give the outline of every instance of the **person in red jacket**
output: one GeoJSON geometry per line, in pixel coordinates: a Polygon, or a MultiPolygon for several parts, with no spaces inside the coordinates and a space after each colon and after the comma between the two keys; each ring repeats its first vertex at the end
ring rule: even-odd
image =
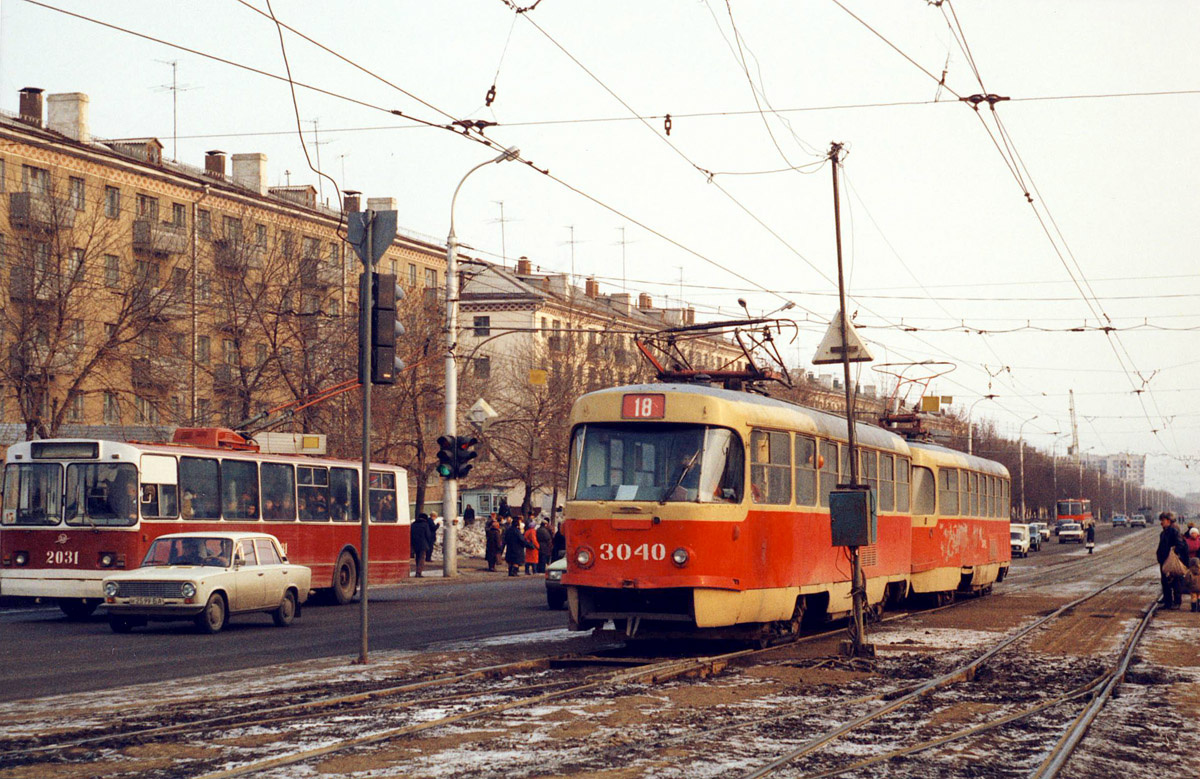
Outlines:
{"type": "Polygon", "coordinates": [[[539,544],[536,531],[535,521],[531,517],[525,525],[524,538],[526,550],[525,555],[525,571],[526,575],[532,575],[537,567],[539,556],[539,544]]]}

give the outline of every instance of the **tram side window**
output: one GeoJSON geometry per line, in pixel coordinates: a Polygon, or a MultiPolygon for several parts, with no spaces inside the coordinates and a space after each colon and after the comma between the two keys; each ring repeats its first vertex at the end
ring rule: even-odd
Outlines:
{"type": "Polygon", "coordinates": [[[954,469],[941,469],[939,473],[938,495],[939,505],[939,514],[943,516],[954,516],[959,514],[959,472],[954,469]]]}
{"type": "Polygon", "coordinates": [[[968,513],[972,516],[979,516],[979,510],[978,474],[973,472],[968,472],[966,475],[969,505],[968,513]]]}
{"type": "Polygon", "coordinates": [[[329,494],[328,471],[325,467],[309,466],[297,466],[298,488],[298,503],[300,519],[304,521],[328,521],[329,517],[328,506],[329,494]]]}
{"type": "Polygon", "coordinates": [[[982,478],[986,488],[986,506],[985,515],[989,517],[993,517],[997,516],[996,509],[997,504],[996,497],[996,491],[997,481],[995,477],[991,476],[986,476],[982,478]]]}
{"type": "Polygon", "coordinates": [[[61,521],[62,467],[55,463],[35,463],[31,464],[8,465],[6,469],[3,498],[3,524],[33,526],[57,525],[61,521]]]}
{"type": "Polygon", "coordinates": [[[334,521],[358,522],[360,517],[359,506],[359,498],[360,488],[358,471],[350,468],[331,468],[330,473],[330,493],[329,510],[330,518],[334,521]]]}
{"type": "Polygon", "coordinates": [[[294,521],[296,517],[295,492],[295,476],[293,466],[285,463],[261,463],[262,510],[264,519],[271,521],[294,521]]]}
{"type": "Polygon", "coordinates": [[[819,458],[817,452],[817,442],[812,438],[797,435],[795,439],[795,456],[796,504],[811,506],[817,503],[817,491],[819,458]]]}
{"type": "Polygon", "coordinates": [[[908,513],[910,506],[910,470],[911,466],[910,461],[906,458],[901,457],[896,459],[896,510],[903,513],[908,513]]]}
{"type": "Polygon", "coordinates": [[[221,464],[222,474],[222,494],[224,506],[224,518],[229,519],[258,519],[259,493],[258,473],[257,463],[248,461],[232,460],[223,460],[221,464]]]}
{"type": "Polygon", "coordinates": [[[220,518],[220,474],[217,460],[209,458],[181,457],[179,466],[180,484],[182,495],[180,514],[184,520],[214,520],[220,518]]]}
{"type": "Polygon", "coordinates": [[[819,462],[820,468],[820,505],[826,508],[829,504],[829,495],[836,487],[838,480],[839,447],[837,443],[828,441],[821,441],[819,462]]]}
{"type": "Polygon", "coordinates": [[[860,450],[860,479],[867,484],[876,492],[877,499],[879,495],[878,452],[871,450],[860,450]]]}
{"type": "Polygon", "coordinates": [[[878,511],[893,511],[895,502],[895,456],[890,454],[880,454],[880,461],[878,511]]]}
{"type": "Polygon", "coordinates": [[[755,503],[778,504],[786,504],[791,502],[791,490],[790,435],[785,432],[771,432],[755,430],[751,434],[751,470],[752,498],[755,503]]]}
{"type": "Polygon", "coordinates": [[[68,525],[85,526],[131,526],[136,524],[139,516],[139,499],[137,467],[129,463],[71,463],[67,469],[67,485],[66,520],[68,525]]]}
{"type": "Polygon", "coordinates": [[[395,493],[395,474],[391,472],[370,471],[369,483],[370,517],[372,521],[393,523],[398,521],[397,509],[395,493]]]}
{"type": "Polygon", "coordinates": [[[1002,484],[1002,494],[1003,504],[1006,506],[1011,506],[1011,498],[1010,491],[1011,483],[1005,479],[1002,484]]]}
{"type": "Polygon", "coordinates": [[[936,502],[937,492],[935,479],[932,470],[926,467],[914,466],[911,471],[912,479],[912,514],[917,515],[932,515],[937,513],[936,502]]]}

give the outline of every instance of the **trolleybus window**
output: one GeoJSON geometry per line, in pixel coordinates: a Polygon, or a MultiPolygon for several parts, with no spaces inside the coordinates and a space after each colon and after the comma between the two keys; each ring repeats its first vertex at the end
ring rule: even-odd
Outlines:
{"type": "Polygon", "coordinates": [[[795,438],[796,504],[811,506],[816,504],[817,498],[817,476],[819,464],[816,441],[809,437],[797,435],[795,438]]]}
{"type": "Polygon", "coordinates": [[[179,466],[182,495],[180,513],[184,520],[214,520],[220,518],[220,474],[217,460],[209,458],[181,457],[179,466]]]}
{"type": "Polygon", "coordinates": [[[820,488],[821,506],[825,507],[829,506],[829,495],[836,487],[838,480],[839,446],[836,442],[821,441],[820,446],[821,453],[820,462],[820,488]]]}
{"type": "Polygon", "coordinates": [[[939,514],[943,516],[953,516],[959,514],[959,472],[954,469],[941,469],[939,473],[939,514]]]}
{"type": "Polygon", "coordinates": [[[896,511],[903,513],[908,513],[910,506],[910,461],[906,458],[901,457],[896,460],[896,511]]]}
{"type": "MultiPolygon", "coordinates": [[[[359,521],[359,498],[360,488],[358,471],[352,469],[335,467],[330,470],[330,497],[329,510],[330,518],[334,521],[359,521]]],[[[370,485],[374,488],[374,475],[370,485]]]]}
{"type": "Polygon", "coordinates": [[[879,511],[894,511],[895,486],[894,481],[895,475],[894,471],[895,461],[894,455],[888,454],[880,454],[880,463],[878,505],[879,511]]]}
{"type": "Polygon", "coordinates": [[[176,518],[178,514],[178,484],[177,463],[174,457],[161,455],[143,454],[141,458],[141,512],[143,517],[164,518],[176,518]]]}
{"type": "Polygon", "coordinates": [[[608,500],[730,502],[741,502],[744,474],[744,454],[741,440],[729,429],[682,424],[601,423],[578,426],[573,434],[571,472],[573,476],[570,500],[608,500]]]}
{"type": "Polygon", "coordinates": [[[56,525],[61,521],[62,467],[55,463],[36,463],[32,464],[7,465],[3,497],[3,525],[56,525]]]}
{"type": "Polygon", "coordinates": [[[259,488],[256,462],[233,460],[222,460],[221,465],[221,482],[225,519],[258,519],[259,488]]]}
{"type": "Polygon", "coordinates": [[[791,471],[789,434],[785,432],[771,432],[756,430],[751,432],[751,495],[754,503],[786,504],[791,502],[791,471]]]}
{"type": "Polygon", "coordinates": [[[932,470],[926,467],[914,466],[911,473],[912,477],[913,502],[912,511],[913,515],[932,515],[936,513],[936,485],[932,470]]]}
{"type": "Polygon", "coordinates": [[[293,465],[281,463],[262,463],[260,468],[261,476],[263,519],[270,521],[294,521],[296,517],[295,492],[295,477],[293,465]]]}
{"type": "Polygon", "coordinates": [[[306,521],[325,521],[329,520],[328,503],[329,498],[328,471],[325,467],[305,466],[297,466],[298,484],[298,505],[300,519],[306,521]]]}
{"type": "Polygon", "coordinates": [[[129,463],[72,463],[67,467],[66,524],[80,526],[131,526],[137,523],[140,498],[138,487],[137,467],[129,463]]]}
{"type": "MultiPolygon", "coordinates": [[[[395,488],[395,474],[391,472],[370,471],[369,484],[370,518],[377,522],[398,522],[395,488]]],[[[357,514],[357,500],[358,494],[355,490],[352,495],[355,502],[355,514],[357,514]]]]}

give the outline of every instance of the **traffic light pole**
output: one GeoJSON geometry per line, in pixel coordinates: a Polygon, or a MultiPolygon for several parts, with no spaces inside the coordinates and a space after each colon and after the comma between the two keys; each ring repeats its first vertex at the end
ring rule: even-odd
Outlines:
{"type": "MultiPolygon", "coordinates": [[[[360,548],[360,654],[358,662],[365,665],[368,661],[368,556],[370,503],[369,498],[371,421],[372,353],[373,263],[368,252],[364,259],[366,270],[360,284],[360,312],[362,335],[360,342],[362,374],[362,460],[360,506],[361,531],[360,548]]],[[[366,247],[373,246],[373,232],[374,212],[368,209],[365,213],[366,247]]]]}

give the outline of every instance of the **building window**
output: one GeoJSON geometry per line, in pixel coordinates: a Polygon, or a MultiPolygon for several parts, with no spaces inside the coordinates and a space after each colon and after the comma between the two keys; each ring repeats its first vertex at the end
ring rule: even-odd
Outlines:
{"type": "Polygon", "coordinates": [[[265,248],[267,241],[267,229],[265,224],[255,224],[255,242],[256,246],[265,248]]]}
{"type": "Polygon", "coordinates": [[[197,231],[203,237],[207,238],[211,237],[212,232],[211,219],[211,212],[205,209],[199,209],[197,216],[197,231]]]}
{"type": "Polygon", "coordinates": [[[105,269],[105,282],[108,287],[118,287],[120,284],[120,259],[115,255],[104,255],[105,269]]]}
{"type": "Polygon", "coordinates": [[[22,183],[24,191],[32,194],[45,195],[49,193],[50,187],[49,170],[27,165],[22,165],[22,183]]]}
{"type": "Polygon", "coordinates": [[[318,243],[317,239],[306,236],[302,238],[302,258],[309,260],[316,260],[318,257],[318,243]]]}
{"type": "Polygon", "coordinates": [[[112,186],[105,186],[105,217],[113,219],[118,218],[120,213],[120,192],[119,188],[112,186]]]}
{"type": "Polygon", "coordinates": [[[84,398],[82,394],[76,394],[69,400],[67,417],[68,421],[77,423],[83,421],[83,404],[84,398]]]}
{"type": "Polygon", "coordinates": [[[239,364],[237,348],[233,339],[224,339],[222,344],[224,363],[235,366],[239,364]]]}
{"type": "Polygon", "coordinates": [[[85,184],[84,179],[72,176],[69,180],[69,203],[72,208],[82,211],[85,207],[85,184]]]}
{"type": "Polygon", "coordinates": [[[0,270],[3,270],[7,265],[7,238],[4,234],[0,234],[0,270]]]}
{"type": "Polygon", "coordinates": [[[490,316],[474,316],[474,335],[477,337],[488,337],[490,334],[490,316]]]}
{"type": "Polygon", "coordinates": [[[7,191],[6,180],[6,164],[4,159],[0,159],[0,192],[7,191]]]}
{"type": "Polygon", "coordinates": [[[172,224],[176,227],[181,228],[185,227],[187,222],[186,215],[186,208],[185,204],[175,203],[172,206],[172,224]]]}
{"type": "Polygon", "coordinates": [[[209,422],[211,415],[211,403],[209,399],[205,398],[197,398],[196,421],[197,424],[203,425],[209,422]]]}
{"type": "Polygon", "coordinates": [[[153,220],[157,220],[158,216],[158,202],[157,198],[139,194],[136,198],[137,217],[153,220]]]}
{"type": "Polygon", "coordinates": [[[77,248],[72,248],[69,255],[68,272],[68,283],[81,282],[83,279],[83,271],[85,254],[83,249],[77,248]]]}
{"type": "Polygon", "coordinates": [[[158,411],[153,402],[146,398],[139,396],[135,398],[135,418],[136,422],[141,423],[158,424],[158,411]]]}
{"type": "Polygon", "coordinates": [[[200,302],[208,302],[211,297],[211,276],[207,273],[199,273],[197,283],[197,296],[200,302]]]}
{"type": "Polygon", "coordinates": [[[437,289],[437,273],[436,269],[426,268],[424,275],[424,285],[428,288],[437,289]]]}
{"type": "Polygon", "coordinates": [[[474,366],[475,378],[481,381],[487,381],[490,377],[490,357],[479,357],[474,360],[474,366]]]}
{"type": "Polygon", "coordinates": [[[338,244],[334,242],[331,242],[328,247],[329,251],[328,258],[330,264],[334,266],[338,266],[340,259],[340,248],[338,244]]]}
{"type": "Polygon", "coordinates": [[[196,359],[199,364],[208,364],[210,360],[210,337],[205,335],[201,335],[197,337],[196,352],[196,359]]]}
{"type": "Polygon", "coordinates": [[[103,396],[103,421],[107,424],[111,424],[119,422],[120,418],[119,407],[116,394],[112,392],[105,392],[103,396]]]}
{"type": "Polygon", "coordinates": [[[408,280],[409,286],[414,287],[417,285],[417,265],[409,263],[408,268],[408,280]]]}
{"type": "Polygon", "coordinates": [[[331,299],[329,306],[329,312],[331,316],[335,317],[339,317],[341,314],[340,300],[336,299],[331,299]]]}
{"type": "Polygon", "coordinates": [[[240,219],[234,217],[226,216],[223,219],[224,238],[232,242],[240,242],[242,238],[242,223],[240,219]]]}
{"type": "Polygon", "coordinates": [[[261,367],[267,362],[268,356],[268,350],[266,345],[261,343],[256,345],[256,367],[261,367]]]}

